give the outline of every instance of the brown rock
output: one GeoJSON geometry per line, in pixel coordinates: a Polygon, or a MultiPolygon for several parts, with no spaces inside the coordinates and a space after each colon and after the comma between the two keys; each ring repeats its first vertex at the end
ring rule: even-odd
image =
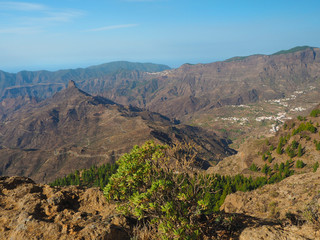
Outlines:
{"type": "Polygon", "coordinates": [[[125,226],[126,222],[116,218],[114,211],[114,206],[108,204],[105,199],[102,193],[98,188],[86,189],[78,187],[67,187],[63,188],[51,187],[47,185],[36,185],[31,179],[20,177],[0,177],[0,239],[111,239],[130,239],[125,226]],[[122,222],[122,226],[111,223],[112,221],[117,222],[122,222]]]}

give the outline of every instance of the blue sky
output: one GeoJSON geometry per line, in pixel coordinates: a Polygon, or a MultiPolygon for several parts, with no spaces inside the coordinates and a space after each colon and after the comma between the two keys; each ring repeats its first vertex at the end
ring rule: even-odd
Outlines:
{"type": "Polygon", "coordinates": [[[184,0],[84,0],[0,1],[0,70],[14,72],[22,70],[38,70],[42,69],[53,70],[68,68],[84,67],[119,60],[161,63],[167,64],[172,67],[177,67],[184,63],[204,63],[222,60],[235,56],[240,56],[258,53],[268,54],[281,50],[303,45],[320,47],[320,0],[297,1],[293,0],[218,0],[202,0],[194,1],[184,0]]]}

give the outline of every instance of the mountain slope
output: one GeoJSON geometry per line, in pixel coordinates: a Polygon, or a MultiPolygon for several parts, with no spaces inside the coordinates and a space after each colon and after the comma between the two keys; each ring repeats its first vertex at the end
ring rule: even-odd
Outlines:
{"type": "Polygon", "coordinates": [[[183,65],[179,68],[170,70],[167,66],[121,62],[91,67],[85,69],[63,70],[55,72],[21,72],[16,75],[11,75],[7,73],[1,73],[0,84],[0,95],[4,98],[26,95],[41,97],[47,97],[62,89],[70,79],[74,80],[81,89],[91,94],[104,96],[118,103],[126,105],[133,105],[145,108],[173,117],[177,117],[183,120],[191,117],[196,113],[228,105],[236,105],[259,102],[258,101],[283,98],[289,96],[302,87],[312,85],[319,92],[320,64],[320,49],[306,46],[295,48],[270,55],[255,55],[244,57],[238,57],[220,62],[193,65],[187,64],[183,65]]]}
{"type": "Polygon", "coordinates": [[[94,164],[100,164],[108,162],[114,162],[120,155],[133,147],[151,139],[162,143],[171,144],[175,142],[182,142],[193,143],[198,150],[201,159],[211,161],[219,161],[224,157],[235,152],[227,147],[227,141],[221,139],[215,134],[196,127],[181,125],[160,114],[146,111],[131,106],[127,107],[117,104],[110,100],[100,97],[94,97],[78,89],[71,80],[68,88],[41,102],[30,105],[25,105],[18,110],[10,113],[1,121],[0,130],[0,152],[1,156],[0,169],[0,175],[18,175],[29,176],[38,181],[44,182],[51,181],[57,177],[62,176],[76,169],[87,168],[94,164]]]}
{"type": "Polygon", "coordinates": [[[285,54],[269,55],[253,55],[240,60],[234,61],[217,62],[208,64],[184,65],[177,69],[171,70],[166,73],[151,74],[154,79],[157,74],[158,89],[146,99],[148,108],[166,115],[174,117],[182,117],[203,110],[204,111],[226,105],[236,105],[252,103],[259,101],[285,97],[289,96],[301,86],[313,84],[318,87],[320,75],[320,49],[316,48],[307,48],[303,50],[291,52],[285,54]]]}
{"type": "Polygon", "coordinates": [[[0,95],[1,99],[22,96],[31,96],[41,98],[46,98],[51,96],[55,93],[66,87],[69,80],[73,80],[77,82],[83,80],[90,80],[103,77],[111,80],[118,74],[122,72],[155,72],[170,69],[168,66],[164,65],[148,63],[137,63],[122,61],[118,61],[99,65],[86,68],[70,69],[61,70],[53,72],[45,71],[23,71],[13,74],[0,71],[0,95]]]}
{"type": "MultiPolygon", "coordinates": [[[[266,165],[270,170],[274,170],[282,164],[287,164],[297,173],[311,172],[316,170],[320,163],[319,150],[320,152],[320,104],[306,116],[299,116],[296,118],[285,121],[284,125],[271,137],[258,139],[252,139],[244,144],[242,146],[237,154],[226,158],[215,166],[208,169],[208,172],[230,175],[242,174],[259,176],[260,175],[266,175],[261,171],[266,165]],[[258,170],[254,171],[250,170],[252,165],[256,166],[258,170]]],[[[272,177],[272,171],[266,174],[272,177]]]]}

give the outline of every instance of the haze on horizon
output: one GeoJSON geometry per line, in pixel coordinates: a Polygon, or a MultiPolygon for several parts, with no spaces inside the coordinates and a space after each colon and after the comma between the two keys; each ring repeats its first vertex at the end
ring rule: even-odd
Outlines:
{"type": "Polygon", "coordinates": [[[199,1],[183,0],[110,0],[106,1],[72,0],[60,0],[54,1],[44,0],[24,1],[0,1],[0,70],[15,72],[22,70],[52,70],[81,67],[121,60],[140,62],[149,62],[166,64],[172,67],[177,67],[184,63],[203,63],[223,60],[235,56],[244,56],[258,53],[269,54],[285,49],[289,49],[296,46],[306,45],[320,47],[320,2],[316,0],[307,0],[303,2],[295,0],[261,1],[246,0],[242,1],[231,0],[227,1],[205,0],[199,1]]]}

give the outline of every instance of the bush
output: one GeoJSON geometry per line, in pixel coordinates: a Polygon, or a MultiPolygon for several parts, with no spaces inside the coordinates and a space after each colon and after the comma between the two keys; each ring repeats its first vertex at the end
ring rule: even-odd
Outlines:
{"type": "MultiPolygon", "coordinates": [[[[202,239],[204,232],[208,227],[202,225],[201,220],[217,212],[228,194],[238,191],[249,191],[268,184],[278,182],[294,173],[289,170],[289,164],[280,171],[272,174],[272,169],[266,165],[262,171],[271,177],[246,178],[242,175],[237,175],[232,177],[228,176],[202,174],[193,169],[196,154],[192,146],[180,147],[182,146],[170,147],[158,145],[152,142],[148,142],[141,147],[135,146],[130,153],[124,155],[117,161],[118,167],[117,172],[109,178],[109,182],[104,189],[104,193],[108,201],[116,202],[118,206],[117,210],[124,215],[134,217],[147,226],[151,228],[155,233],[155,239],[202,239]]],[[[253,163],[252,168],[259,170],[253,163]]],[[[218,218],[224,217],[217,213],[218,218]]]]}
{"type": "MultiPolygon", "coordinates": [[[[172,238],[187,239],[198,238],[200,231],[199,221],[195,221],[200,215],[210,209],[211,198],[214,197],[212,186],[215,179],[213,176],[200,174],[193,174],[186,172],[191,164],[182,163],[187,168],[182,168],[172,167],[168,157],[168,147],[154,144],[153,142],[148,142],[141,147],[135,146],[130,154],[126,154],[117,161],[119,167],[117,173],[110,177],[109,183],[104,189],[104,194],[108,200],[118,201],[119,205],[118,209],[124,214],[132,215],[140,219],[150,219],[151,223],[155,225],[163,238],[172,238]],[[178,173],[172,169],[174,168],[184,172],[178,173]]],[[[179,160],[184,161],[187,159],[176,159],[177,161],[173,164],[182,164],[179,160]]],[[[231,192],[231,188],[225,193],[231,192]]]]}
{"type": "Polygon", "coordinates": [[[258,168],[253,162],[249,169],[252,171],[257,172],[258,170],[258,168]]]}
{"type": "Polygon", "coordinates": [[[297,118],[299,121],[306,121],[306,117],[303,117],[299,115],[297,118]]]}
{"type": "Polygon", "coordinates": [[[296,168],[303,168],[306,164],[301,160],[297,160],[296,164],[296,168]]]}
{"type": "Polygon", "coordinates": [[[319,162],[316,162],[313,166],[313,172],[316,172],[319,166],[319,162]]]}
{"type": "Polygon", "coordinates": [[[261,170],[261,172],[267,175],[269,171],[270,168],[266,163],[261,170]]]}
{"type": "Polygon", "coordinates": [[[300,157],[304,154],[304,152],[300,143],[298,146],[298,151],[297,156],[300,157]]]}
{"type": "Polygon", "coordinates": [[[316,133],[317,130],[316,127],[314,127],[312,123],[308,122],[306,123],[301,123],[297,129],[293,129],[292,134],[293,135],[295,135],[303,131],[308,131],[312,133],[316,133]]]}
{"type": "Polygon", "coordinates": [[[320,113],[320,109],[315,109],[311,111],[310,116],[313,117],[318,117],[320,113]]]}
{"type": "Polygon", "coordinates": [[[289,144],[286,149],[286,152],[290,158],[296,157],[294,156],[296,155],[294,149],[292,149],[292,148],[289,144]]]}
{"type": "Polygon", "coordinates": [[[297,149],[299,145],[299,143],[295,140],[293,140],[291,145],[293,149],[297,149]]]}

